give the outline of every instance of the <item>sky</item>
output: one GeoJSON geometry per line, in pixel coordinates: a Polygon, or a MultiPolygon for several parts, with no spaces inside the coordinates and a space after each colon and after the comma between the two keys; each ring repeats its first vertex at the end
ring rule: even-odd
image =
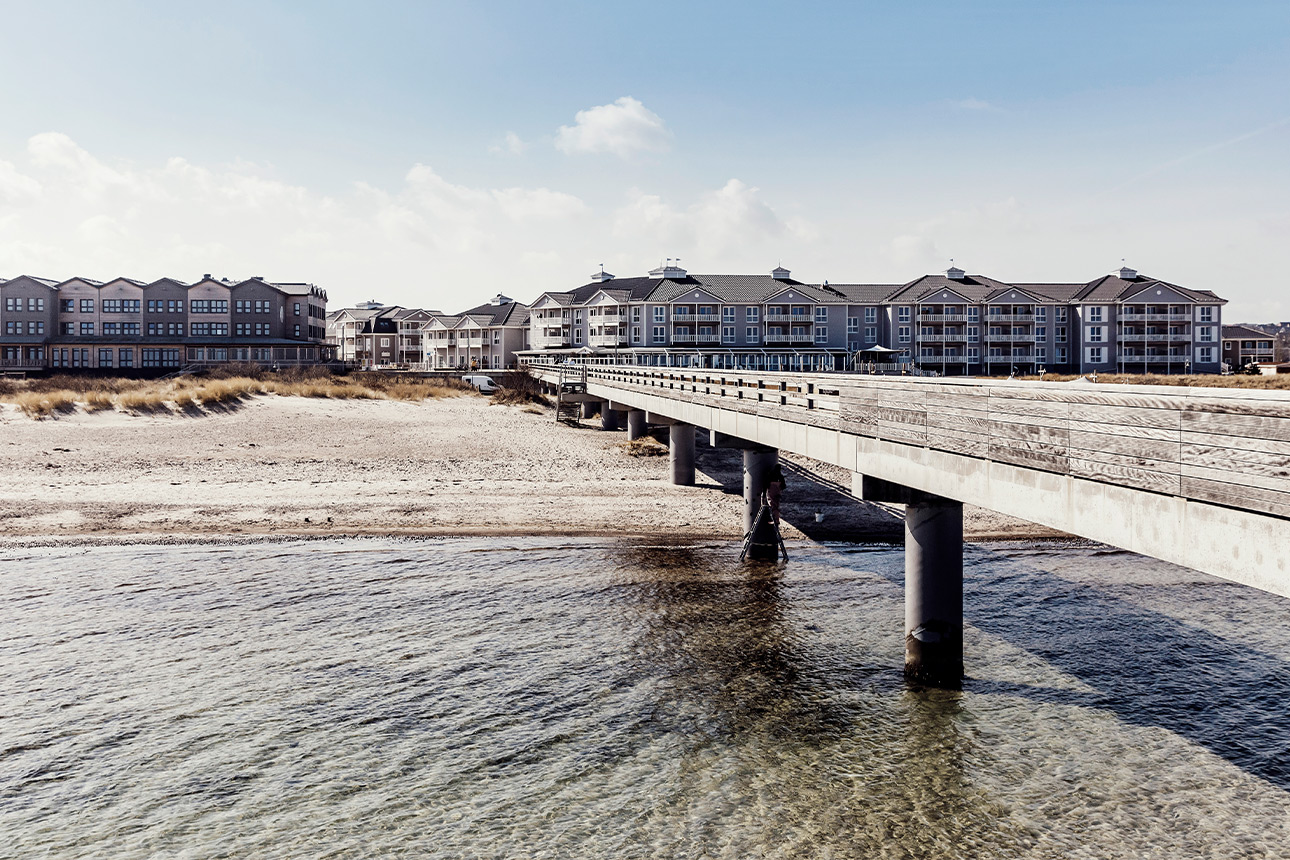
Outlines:
{"type": "Polygon", "coordinates": [[[1285,251],[1290,237],[1290,3],[1277,2],[797,2],[272,2],[0,1],[7,37],[0,53],[0,277],[249,277],[312,282],[327,290],[331,309],[367,300],[455,312],[502,293],[523,301],[585,283],[600,266],[619,276],[640,276],[670,257],[695,273],[764,273],[781,264],[808,282],[900,284],[951,265],[1011,282],[1086,282],[1126,264],[1143,273],[1226,297],[1225,321],[1290,320],[1285,251]]]}

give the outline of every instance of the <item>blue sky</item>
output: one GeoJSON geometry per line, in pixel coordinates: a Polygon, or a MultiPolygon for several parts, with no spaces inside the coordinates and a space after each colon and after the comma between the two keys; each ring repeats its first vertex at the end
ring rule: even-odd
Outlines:
{"type": "Polygon", "coordinates": [[[1290,3],[1186,3],[513,3],[53,2],[4,4],[7,40],[0,68],[0,275],[194,277],[205,272],[312,281],[329,289],[333,307],[366,298],[457,311],[501,290],[520,299],[581,284],[600,262],[619,275],[639,275],[668,256],[700,272],[760,272],[781,262],[805,280],[899,283],[955,263],[1006,280],[1089,280],[1127,261],[1144,272],[1229,297],[1228,320],[1290,319],[1290,298],[1279,282],[1290,217],[1290,3]]]}

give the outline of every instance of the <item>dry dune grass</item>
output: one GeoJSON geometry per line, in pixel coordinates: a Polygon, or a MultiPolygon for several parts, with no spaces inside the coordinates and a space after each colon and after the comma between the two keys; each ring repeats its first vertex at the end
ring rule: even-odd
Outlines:
{"type": "Polygon", "coordinates": [[[373,373],[338,376],[319,369],[305,368],[276,373],[266,372],[252,365],[221,369],[206,376],[187,376],[169,380],[135,380],[116,378],[61,376],[23,381],[4,380],[0,392],[0,402],[16,403],[23,413],[34,418],[46,418],[81,407],[88,412],[115,409],[130,413],[185,412],[193,414],[213,406],[229,407],[256,395],[271,394],[281,396],[338,399],[381,399],[420,402],[424,400],[478,393],[473,387],[456,379],[408,379],[373,373]]]}

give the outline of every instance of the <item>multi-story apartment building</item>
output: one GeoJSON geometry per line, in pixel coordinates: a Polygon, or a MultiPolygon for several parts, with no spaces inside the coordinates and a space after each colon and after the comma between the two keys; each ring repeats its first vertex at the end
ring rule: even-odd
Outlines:
{"type": "Polygon", "coordinates": [[[812,370],[857,367],[864,363],[897,361],[949,375],[1031,373],[1043,369],[1062,372],[1216,372],[1220,369],[1219,330],[1223,300],[1209,291],[1187,289],[1123,268],[1114,274],[1083,283],[1010,283],[954,268],[901,285],[802,283],[780,266],[767,275],[694,275],[668,264],[651,271],[647,277],[619,279],[602,271],[575,291],[542,293],[531,307],[529,359],[578,353],[638,364],[812,370]]]}
{"type": "Polygon", "coordinates": [[[1275,336],[1259,329],[1241,325],[1223,325],[1222,330],[1222,360],[1232,369],[1237,369],[1247,364],[1270,364],[1275,362],[1275,336]]]}
{"type": "Polygon", "coordinates": [[[401,367],[421,370],[444,369],[498,369],[516,367],[515,353],[528,347],[528,306],[499,294],[487,303],[456,314],[383,305],[373,301],[333,312],[327,319],[327,342],[335,347],[339,359],[361,368],[401,367]]]}
{"type": "Polygon", "coordinates": [[[424,368],[429,369],[454,368],[481,369],[507,369],[516,367],[516,353],[527,349],[529,336],[529,307],[499,294],[487,303],[454,315],[438,315],[423,324],[424,340],[424,368]]]}
{"type": "Polygon", "coordinates": [[[149,283],[127,278],[101,282],[79,277],[60,282],[28,276],[0,282],[0,367],[25,370],[72,369],[157,370],[243,361],[277,365],[321,362],[330,357],[323,343],[326,292],[311,284],[273,284],[257,276],[237,283],[207,275],[192,285],[168,278],[149,283]]]}

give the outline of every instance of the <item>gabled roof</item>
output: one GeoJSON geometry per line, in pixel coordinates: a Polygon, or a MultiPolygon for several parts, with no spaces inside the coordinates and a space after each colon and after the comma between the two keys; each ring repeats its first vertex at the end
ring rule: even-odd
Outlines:
{"type": "Polygon", "coordinates": [[[931,274],[919,278],[904,285],[887,299],[896,303],[914,303],[926,300],[932,293],[947,289],[951,289],[968,300],[974,302],[983,302],[989,296],[1012,285],[981,275],[972,275],[966,274],[960,279],[950,278],[943,274],[931,274]]]}
{"type": "Polygon", "coordinates": [[[528,306],[518,302],[511,301],[500,304],[495,304],[491,302],[464,311],[459,315],[466,315],[483,317],[488,320],[484,324],[490,326],[509,326],[520,325],[527,322],[528,306]]]}
{"type": "Polygon", "coordinates": [[[1221,299],[1210,291],[1189,289],[1158,279],[1141,276],[1126,280],[1116,275],[1107,275],[1088,283],[1072,300],[1086,303],[1101,301],[1113,302],[1126,300],[1152,287],[1162,286],[1176,291],[1179,295],[1199,303],[1217,303],[1226,304],[1226,300],[1221,299]]]}
{"type": "Polygon", "coordinates": [[[64,280],[58,284],[59,287],[74,282],[79,282],[98,287],[102,286],[103,282],[92,279],[81,277],[75,277],[64,280]]]}
{"type": "Polygon", "coordinates": [[[1275,340],[1275,336],[1266,332],[1244,325],[1236,324],[1238,325],[1222,325],[1222,339],[1252,339],[1272,341],[1275,340]]]}
{"type": "Polygon", "coordinates": [[[49,279],[26,275],[21,275],[4,282],[11,285],[23,281],[27,281],[55,290],[59,288],[59,282],[49,279]]]}
{"type": "Polygon", "coordinates": [[[103,283],[102,286],[107,286],[119,282],[124,282],[137,287],[143,287],[147,285],[144,281],[123,276],[122,276],[103,283]]]}
{"type": "Polygon", "coordinates": [[[1051,298],[1043,295],[1039,289],[1028,289],[1015,285],[1009,285],[993,292],[986,297],[985,301],[988,303],[1003,299],[1015,300],[1015,296],[1019,295],[1032,303],[1041,303],[1051,298]]]}
{"type": "Polygon", "coordinates": [[[1016,283],[1016,287],[1046,299],[1061,302],[1069,302],[1086,284],[1080,283],[1016,283]]]}

